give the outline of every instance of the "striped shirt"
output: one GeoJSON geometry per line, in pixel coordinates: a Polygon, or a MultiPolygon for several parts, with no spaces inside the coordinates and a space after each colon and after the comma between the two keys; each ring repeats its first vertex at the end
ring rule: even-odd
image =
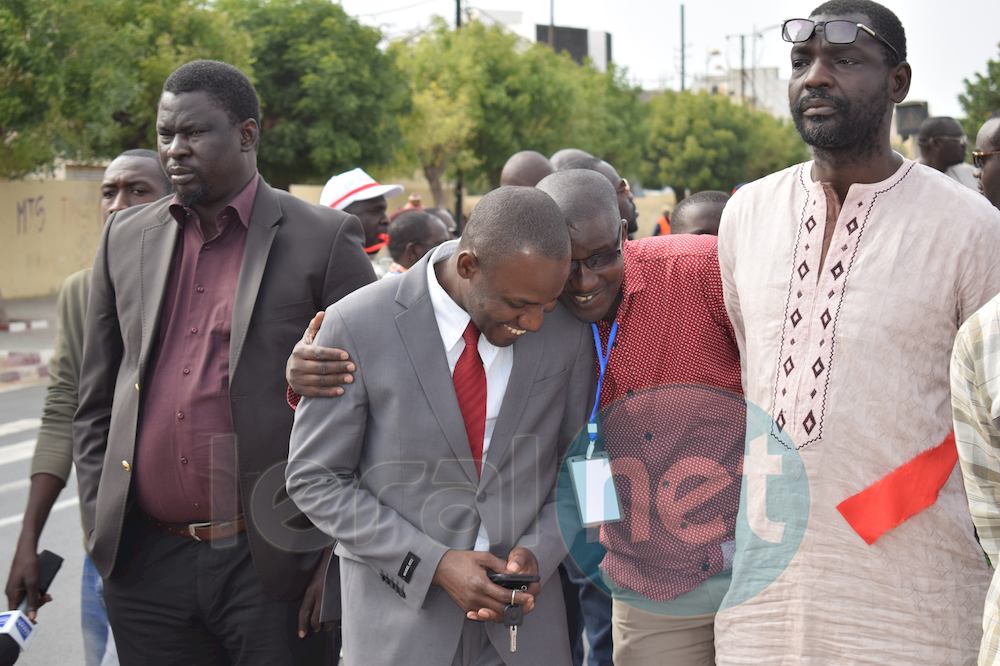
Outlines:
{"type": "MultiPolygon", "coordinates": [[[[991,562],[1000,562],[1000,430],[994,420],[1000,417],[1000,296],[994,298],[969,318],[961,328],[956,338],[951,367],[952,403],[957,447],[971,513],[982,545],[991,562]]],[[[986,600],[983,621],[984,634],[979,657],[979,664],[1000,664],[1000,583],[994,574],[986,600]]]]}

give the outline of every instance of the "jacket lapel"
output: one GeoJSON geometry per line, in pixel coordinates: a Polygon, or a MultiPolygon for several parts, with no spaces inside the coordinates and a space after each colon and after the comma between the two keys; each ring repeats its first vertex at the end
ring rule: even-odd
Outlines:
{"type": "Polygon", "coordinates": [[[170,215],[166,203],[157,216],[157,221],[143,230],[140,250],[141,340],[139,363],[140,377],[144,377],[144,370],[157,328],[174,251],[180,234],[180,227],[170,215]]]}
{"type": "Polygon", "coordinates": [[[230,382],[235,375],[272,243],[280,222],[282,213],[277,195],[261,177],[256,195],[247,234],[245,249],[237,284],[233,308],[229,352],[229,370],[230,382]]]}
{"type": "Polygon", "coordinates": [[[426,269],[429,254],[398,279],[400,283],[396,300],[407,309],[396,316],[395,321],[403,343],[431,409],[452,450],[470,481],[475,485],[480,482],[472,458],[465,427],[455,395],[453,382],[427,287],[426,269]]]}
{"type": "Polygon", "coordinates": [[[527,334],[516,341],[513,348],[514,360],[506,391],[490,442],[490,447],[486,457],[490,464],[483,467],[483,476],[480,485],[485,486],[497,472],[510,445],[512,439],[517,433],[517,429],[528,401],[529,393],[541,363],[544,340],[543,336],[537,332],[527,334]]]}

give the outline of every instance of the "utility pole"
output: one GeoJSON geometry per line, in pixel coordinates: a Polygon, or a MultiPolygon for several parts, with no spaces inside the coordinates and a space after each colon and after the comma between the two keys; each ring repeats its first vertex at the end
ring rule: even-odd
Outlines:
{"type": "MultiPolygon", "coordinates": [[[[461,234],[464,229],[463,210],[463,198],[464,180],[462,171],[459,170],[456,177],[455,196],[455,216],[458,233],[461,234]]],[[[455,19],[456,31],[460,29],[462,25],[462,13],[461,0],[456,0],[456,17],[455,19]]]]}
{"type": "Polygon", "coordinates": [[[554,0],[550,0],[550,19],[548,29],[548,43],[551,49],[555,50],[555,41],[554,18],[554,0]]]}
{"type": "Polygon", "coordinates": [[[746,102],[746,34],[740,34],[740,86],[741,102],[745,104],[746,102]]]}
{"type": "Polygon", "coordinates": [[[685,19],[685,8],[683,2],[680,6],[680,30],[681,50],[680,54],[681,58],[680,67],[680,88],[681,92],[685,92],[686,64],[685,19]]]}

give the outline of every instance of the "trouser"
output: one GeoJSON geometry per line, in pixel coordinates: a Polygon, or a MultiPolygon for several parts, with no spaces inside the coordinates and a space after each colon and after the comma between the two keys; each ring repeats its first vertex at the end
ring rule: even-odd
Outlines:
{"type": "Polygon", "coordinates": [[[86,666],[118,666],[118,659],[113,636],[109,624],[103,594],[103,582],[89,555],[85,554],[81,579],[81,626],[83,637],[85,662],[86,666]]]}
{"type": "Polygon", "coordinates": [[[714,614],[686,616],[672,616],[641,610],[622,600],[614,599],[612,607],[614,662],[617,666],[713,666],[715,662],[714,637],[714,614]]]}
{"type": "Polygon", "coordinates": [[[560,573],[563,577],[564,597],[567,609],[567,621],[570,633],[570,642],[574,666],[582,666],[584,657],[583,642],[585,637],[589,648],[587,660],[588,666],[612,666],[612,640],[611,597],[607,592],[587,577],[570,556],[560,566],[560,573]]]}
{"type": "Polygon", "coordinates": [[[452,666],[503,666],[502,660],[490,641],[486,631],[486,625],[482,622],[466,620],[464,624],[462,633],[452,666]]]}
{"type": "Polygon", "coordinates": [[[311,633],[304,639],[297,638],[297,619],[301,601],[277,601],[265,593],[254,568],[246,533],[206,543],[164,532],[135,513],[126,520],[118,563],[111,577],[105,580],[105,598],[121,664],[127,666],[325,666],[327,635],[311,633]]]}

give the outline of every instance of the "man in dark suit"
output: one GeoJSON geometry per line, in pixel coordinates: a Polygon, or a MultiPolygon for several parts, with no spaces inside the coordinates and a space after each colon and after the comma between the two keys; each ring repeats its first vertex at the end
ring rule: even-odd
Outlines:
{"type": "Polygon", "coordinates": [[[74,423],[74,448],[84,525],[95,564],[105,580],[106,601],[122,664],[323,664],[324,640],[307,632],[318,627],[320,598],[330,544],[289,501],[283,487],[292,414],[285,403],[284,362],[310,315],[375,278],[363,251],[361,226],[353,216],[308,204],[268,186],[256,171],[260,105],[251,82],[238,70],[221,62],[194,61],[177,69],[165,82],[157,113],[160,158],[177,195],[111,216],[104,231],[93,273],[81,375],[80,404],[74,423]]]}

